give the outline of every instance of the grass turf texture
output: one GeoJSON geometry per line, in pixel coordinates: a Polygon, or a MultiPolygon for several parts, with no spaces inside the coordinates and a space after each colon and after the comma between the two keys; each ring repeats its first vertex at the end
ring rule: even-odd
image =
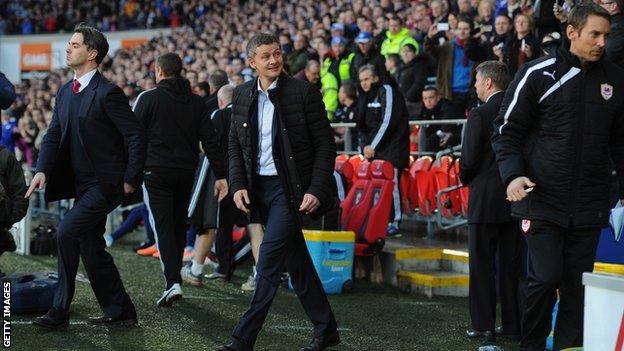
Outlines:
{"type": "MultiPolygon", "coordinates": [[[[137,307],[139,326],[134,328],[114,327],[97,327],[86,324],[88,317],[100,315],[100,310],[89,284],[77,281],[70,326],[66,331],[45,331],[29,323],[33,316],[12,316],[11,349],[22,350],[212,350],[229,341],[229,336],[236,322],[248,306],[250,294],[240,292],[240,286],[252,268],[248,265],[238,268],[231,283],[208,281],[200,288],[183,285],[184,298],[172,308],[160,308],[154,303],[164,289],[159,260],[151,258],[138,257],[130,248],[142,235],[135,233],[110,248],[126,288],[137,307]]],[[[434,298],[430,300],[423,296],[403,293],[393,287],[356,280],[353,293],[329,297],[340,327],[342,344],[331,350],[476,350],[484,344],[467,340],[465,331],[469,324],[466,298],[434,298]]],[[[307,345],[311,337],[312,327],[294,293],[281,288],[277,295],[256,345],[256,350],[295,350],[307,345]]],[[[0,263],[5,273],[56,270],[56,258],[36,256],[25,257],[14,254],[4,254],[0,259],[0,263]]],[[[516,344],[501,340],[497,344],[507,350],[517,350],[516,344]]],[[[85,273],[81,265],[79,272],[85,273]]]]}

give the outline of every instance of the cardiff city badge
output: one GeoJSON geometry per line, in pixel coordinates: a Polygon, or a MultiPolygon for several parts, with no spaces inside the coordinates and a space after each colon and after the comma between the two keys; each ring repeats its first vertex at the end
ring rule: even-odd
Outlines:
{"type": "Polygon", "coordinates": [[[612,86],[608,84],[604,83],[600,85],[601,90],[601,94],[602,96],[605,100],[609,100],[613,95],[613,86],[612,86]]]}
{"type": "Polygon", "coordinates": [[[524,234],[526,235],[529,231],[531,227],[531,220],[525,219],[524,218],[521,222],[521,229],[523,233],[524,234]]]}

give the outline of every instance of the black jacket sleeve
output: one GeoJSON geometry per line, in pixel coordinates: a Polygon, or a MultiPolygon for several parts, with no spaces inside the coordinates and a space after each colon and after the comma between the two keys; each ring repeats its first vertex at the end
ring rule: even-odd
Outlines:
{"type": "Polygon", "coordinates": [[[498,117],[494,121],[494,133],[492,139],[492,144],[504,186],[508,185],[514,178],[526,175],[525,163],[523,155],[523,148],[537,112],[537,106],[538,96],[528,72],[529,65],[524,65],[507,89],[498,117]]]}
{"type": "Polygon", "coordinates": [[[483,122],[482,118],[476,109],[473,109],[468,118],[464,131],[465,133],[461,151],[460,174],[460,179],[464,185],[468,185],[474,178],[478,171],[484,150],[484,145],[489,141],[490,137],[485,134],[485,128],[482,126],[483,122]]]}
{"type": "Polygon", "coordinates": [[[7,228],[19,221],[25,216],[28,208],[28,199],[24,198],[26,191],[26,186],[23,171],[19,163],[13,154],[4,149],[2,152],[7,152],[6,161],[4,165],[6,174],[6,184],[3,184],[6,192],[6,210],[2,225],[7,228]]]}
{"type": "Polygon", "coordinates": [[[0,73],[0,109],[7,109],[15,100],[16,96],[14,88],[11,82],[6,78],[4,74],[0,73]]]}
{"type": "Polygon", "coordinates": [[[320,91],[312,86],[309,86],[304,101],[304,112],[307,126],[314,151],[314,159],[310,186],[306,192],[313,195],[322,201],[323,195],[327,193],[328,180],[331,180],[333,172],[336,153],[336,147],[333,135],[334,134],[326,115],[325,109],[320,91]]]}
{"type": "Polygon", "coordinates": [[[218,134],[212,122],[210,113],[203,102],[200,102],[201,106],[201,113],[200,132],[199,132],[201,144],[205,154],[208,158],[212,169],[215,175],[216,179],[223,179],[227,178],[227,171],[225,167],[225,154],[222,152],[223,148],[218,137],[218,134]]]}
{"type": "Polygon", "coordinates": [[[60,145],[62,134],[58,113],[59,97],[63,95],[63,87],[57,93],[55,107],[53,113],[52,119],[44,137],[41,145],[36,168],[37,172],[43,172],[48,178],[52,170],[60,145]]]}
{"type": "Polygon", "coordinates": [[[142,181],[142,174],[146,158],[146,139],[144,131],[139,121],[130,108],[128,101],[122,90],[118,86],[114,85],[108,92],[105,98],[104,105],[105,113],[123,136],[127,148],[128,160],[124,177],[124,182],[136,187],[140,185],[142,181]]]}
{"type": "Polygon", "coordinates": [[[228,181],[229,179],[230,192],[233,194],[239,190],[246,189],[248,190],[247,178],[242,148],[240,144],[238,134],[242,132],[236,124],[235,113],[237,106],[238,97],[241,93],[239,89],[235,89],[233,100],[233,105],[232,107],[233,111],[230,128],[228,143],[229,173],[228,181]]]}
{"type": "Polygon", "coordinates": [[[622,143],[624,136],[624,109],[620,109],[614,118],[614,124],[611,133],[609,142],[611,158],[614,164],[619,183],[619,199],[624,199],[624,143],[622,143]]]}

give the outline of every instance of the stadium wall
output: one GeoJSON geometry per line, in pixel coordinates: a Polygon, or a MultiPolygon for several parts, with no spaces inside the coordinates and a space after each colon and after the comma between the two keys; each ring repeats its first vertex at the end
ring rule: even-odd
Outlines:
{"type": "MultiPolygon", "coordinates": [[[[71,33],[61,33],[57,34],[23,35],[0,36],[0,69],[12,82],[17,83],[22,78],[45,74],[51,70],[65,66],[65,50],[71,33]]],[[[121,47],[131,47],[142,43],[158,35],[171,33],[172,28],[163,28],[159,29],[122,31],[105,33],[110,45],[109,54],[113,53],[121,47]]]]}

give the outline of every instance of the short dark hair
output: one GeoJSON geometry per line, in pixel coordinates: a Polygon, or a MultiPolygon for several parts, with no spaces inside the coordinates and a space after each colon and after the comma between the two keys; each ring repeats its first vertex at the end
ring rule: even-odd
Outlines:
{"type": "Polygon", "coordinates": [[[261,33],[255,34],[248,42],[246,48],[246,55],[248,59],[254,56],[258,47],[258,46],[276,44],[280,45],[278,37],[273,34],[267,33],[261,33]]]}
{"type": "Polygon", "coordinates": [[[411,43],[408,43],[402,46],[402,48],[405,48],[406,47],[411,51],[415,53],[417,52],[417,49],[415,45],[411,43]]]}
{"type": "Polygon", "coordinates": [[[88,50],[97,50],[97,55],[95,61],[99,65],[107,55],[109,49],[109,45],[103,33],[97,29],[93,27],[87,25],[83,23],[80,23],[74,27],[74,33],[78,33],[82,34],[83,38],[83,42],[86,46],[88,50]]]}
{"type": "Polygon", "coordinates": [[[602,17],[611,22],[611,17],[609,13],[603,8],[597,4],[593,2],[588,2],[579,4],[573,7],[568,16],[568,24],[580,32],[584,27],[590,14],[591,15],[602,17]]]}
{"type": "Polygon", "coordinates": [[[493,61],[486,61],[479,64],[476,69],[476,73],[480,74],[482,78],[487,79],[487,78],[491,79],[493,85],[497,88],[503,90],[507,89],[507,85],[508,86],[511,79],[507,65],[503,62],[497,61],[491,60],[493,61]]]}
{"type": "Polygon", "coordinates": [[[220,69],[216,69],[213,73],[209,75],[208,81],[209,85],[215,89],[216,90],[218,90],[229,83],[228,77],[226,72],[220,69]]]}
{"type": "Polygon", "coordinates": [[[436,96],[439,92],[439,91],[437,87],[433,85],[428,85],[424,87],[422,91],[423,93],[425,92],[432,91],[436,93],[436,96]]]}
{"type": "Polygon", "coordinates": [[[471,17],[463,14],[457,17],[458,23],[458,24],[461,22],[468,23],[471,30],[475,29],[474,28],[474,23],[471,17]]]}
{"type": "Polygon", "coordinates": [[[177,54],[173,53],[167,53],[158,57],[157,60],[156,65],[162,70],[165,77],[179,77],[181,73],[182,69],[182,60],[177,54]]]}
{"type": "Polygon", "coordinates": [[[357,89],[355,84],[351,81],[346,81],[341,84],[341,89],[343,89],[347,97],[352,100],[356,100],[357,98],[357,89]]]}

